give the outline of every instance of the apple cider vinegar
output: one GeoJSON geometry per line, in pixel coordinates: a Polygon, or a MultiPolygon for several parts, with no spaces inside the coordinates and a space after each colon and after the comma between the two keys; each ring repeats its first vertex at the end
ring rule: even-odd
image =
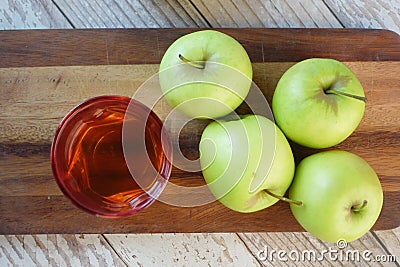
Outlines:
{"type": "MultiPolygon", "coordinates": [[[[75,204],[99,215],[108,216],[119,216],[119,214],[132,214],[143,208],[155,200],[148,194],[148,190],[155,191],[162,189],[170,174],[169,163],[164,153],[161,135],[162,124],[151,111],[147,121],[143,120],[142,116],[147,114],[130,114],[126,113],[130,99],[115,97],[108,97],[102,102],[95,102],[89,103],[79,112],[85,114],[85,118],[72,115],[66,118],[60,129],[59,135],[64,135],[54,146],[52,153],[60,163],[55,162],[56,178],[62,190],[75,204]],[[128,127],[135,131],[130,130],[124,144],[128,144],[127,148],[123,148],[123,127],[128,127]],[[126,165],[129,159],[131,168],[126,165]],[[160,174],[164,181],[159,181],[160,174]],[[140,179],[140,186],[136,183],[140,179]],[[144,184],[147,188],[143,189],[144,184]]],[[[136,104],[134,111],[140,113],[143,105],[136,104]]]]}

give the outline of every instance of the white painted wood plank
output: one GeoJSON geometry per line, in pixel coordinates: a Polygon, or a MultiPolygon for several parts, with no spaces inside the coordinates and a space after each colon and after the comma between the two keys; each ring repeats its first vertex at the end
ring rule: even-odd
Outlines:
{"type": "MultiPolygon", "coordinates": [[[[203,17],[203,16],[193,4],[192,4],[190,0],[176,0],[179,4],[185,11],[190,17],[192,20],[196,22],[199,26],[200,27],[209,27],[210,25],[209,26],[207,22],[203,17]]],[[[168,0],[171,1],[176,1],[174,0],[168,0]]]]}
{"type": "MultiPolygon", "coordinates": [[[[183,27],[198,26],[198,23],[197,25],[193,24],[193,21],[191,17],[180,4],[177,0],[153,0],[154,3],[159,7],[160,7],[160,10],[163,14],[169,20],[171,24],[178,28],[183,27]]],[[[141,1],[143,2],[150,3],[150,1],[141,1]]],[[[149,5],[150,9],[153,6],[149,5]]],[[[199,21],[200,23],[203,21],[199,21]]],[[[193,9],[193,7],[190,8],[193,9]]]]}
{"type": "Polygon", "coordinates": [[[323,27],[341,27],[340,23],[330,11],[322,0],[216,0],[212,1],[200,0],[194,0],[192,1],[213,27],[323,27]]]}
{"type": "Polygon", "coordinates": [[[131,0],[100,0],[88,1],[72,0],[68,1],[58,0],[54,0],[76,28],[121,28],[136,27],[155,28],[162,27],[166,28],[173,27],[205,27],[207,26],[199,14],[197,14],[192,5],[186,0],[174,1],[176,0],[155,0],[151,1],[131,0]]]}
{"type": "Polygon", "coordinates": [[[259,264],[237,236],[234,234],[144,234],[114,235],[104,235],[124,262],[130,266],[191,266],[189,267],[202,266],[259,266],[259,264]]]}
{"type": "Polygon", "coordinates": [[[0,266],[125,266],[124,263],[107,243],[103,236],[94,234],[90,235],[50,235],[12,235],[0,236],[0,266]]]}
{"type": "Polygon", "coordinates": [[[400,0],[373,0],[375,1],[367,0],[324,0],[325,2],[336,15],[346,28],[367,28],[388,29],[400,33],[400,0]]]}
{"type": "MultiPolygon", "coordinates": [[[[378,266],[382,266],[382,264],[375,261],[374,256],[387,255],[387,253],[371,233],[368,233],[358,240],[348,243],[345,249],[341,249],[335,244],[321,241],[308,233],[294,233],[288,232],[286,233],[242,233],[238,234],[255,257],[261,261],[263,265],[292,266],[378,266]],[[278,251],[285,251],[286,257],[281,254],[281,258],[278,257],[278,251]],[[309,260],[307,255],[316,255],[309,260]],[[305,253],[305,260],[300,257],[305,253]],[[331,255],[326,252],[332,251],[331,255]],[[321,253],[326,250],[325,254],[321,253]]],[[[386,262],[383,266],[397,266],[392,262],[386,262]]]]}
{"type": "Polygon", "coordinates": [[[71,26],[66,19],[53,3],[49,0],[0,0],[0,30],[19,29],[35,29],[58,28],[71,28],[71,26]]]}
{"type": "Polygon", "coordinates": [[[396,257],[397,261],[400,262],[400,226],[392,230],[378,231],[375,232],[384,245],[392,255],[396,257]]]}
{"type": "MultiPolygon", "coordinates": [[[[343,28],[339,21],[335,18],[331,12],[323,2],[319,0],[318,1],[312,0],[294,1],[286,0],[287,3],[293,13],[302,15],[298,15],[301,22],[306,28],[311,28],[315,27],[322,28],[343,28]]],[[[287,13],[289,12],[285,12],[283,14],[287,13]]],[[[295,27],[294,25],[290,27],[295,27]]]]}
{"type": "Polygon", "coordinates": [[[15,245],[15,243],[19,243],[15,241],[16,237],[17,236],[0,236],[0,257],[0,265],[3,266],[22,265],[23,255],[20,251],[21,251],[21,246],[15,245]]]}

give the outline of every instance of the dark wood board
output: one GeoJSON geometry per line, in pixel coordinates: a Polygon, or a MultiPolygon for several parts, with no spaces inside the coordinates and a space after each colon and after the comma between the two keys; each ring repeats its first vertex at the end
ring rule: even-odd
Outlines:
{"type": "MultiPolygon", "coordinates": [[[[183,35],[198,29],[103,29],[91,30],[84,29],[80,30],[70,30],[0,31],[0,67],[53,66],[119,64],[144,64],[159,63],[165,51],[174,40],[183,35]],[[108,50],[108,59],[105,55],[108,50]]],[[[400,56],[398,50],[399,37],[396,33],[384,30],[340,29],[218,29],[241,41],[247,50],[252,62],[273,62],[296,61],[311,57],[333,57],[339,60],[348,61],[387,61],[399,60],[400,56]]]]}
{"type": "MultiPolygon", "coordinates": [[[[51,139],[57,125],[63,115],[76,104],[88,97],[109,92],[98,87],[105,86],[110,78],[118,76],[127,67],[136,71],[146,69],[143,73],[150,75],[154,69],[149,64],[158,64],[169,45],[177,38],[196,29],[101,29],[97,30],[60,30],[0,31],[0,234],[67,233],[137,233],[160,232],[246,232],[269,231],[304,231],[292,216],[287,203],[280,203],[260,212],[245,214],[230,211],[217,202],[194,208],[175,207],[158,202],[136,215],[123,219],[103,219],[87,214],[74,206],[67,198],[62,195],[52,177],[49,156],[51,139]],[[85,92],[77,93],[72,87],[78,83],[72,79],[74,75],[80,76],[86,87],[85,92]],[[90,75],[101,72],[106,78],[93,80],[90,75]]],[[[219,29],[234,37],[244,45],[254,65],[254,80],[262,88],[267,100],[271,100],[274,86],[282,73],[293,63],[309,57],[331,57],[346,62],[361,80],[368,98],[366,114],[357,131],[337,148],[354,152],[365,158],[377,172],[384,190],[384,206],[380,217],[373,229],[377,230],[394,228],[400,225],[400,77],[400,37],[392,32],[381,30],[337,29],[219,29]]],[[[186,173],[175,168],[170,179],[177,184],[200,185],[204,183],[200,173],[186,173]]],[[[181,138],[187,154],[196,155],[200,128],[193,128],[181,138]]],[[[292,144],[297,162],[304,157],[316,151],[292,144]]],[[[116,92],[128,96],[130,91],[123,89],[124,81],[117,78],[111,84],[120,84],[122,89],[116,92]]]]}

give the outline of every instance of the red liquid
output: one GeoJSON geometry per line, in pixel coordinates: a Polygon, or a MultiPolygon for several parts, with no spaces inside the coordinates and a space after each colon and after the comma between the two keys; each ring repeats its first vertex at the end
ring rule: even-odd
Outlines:
{"type": "Polygon", "coordinates": [[[101,97],[78,112],[73,112],[63,122],[52,149],[55,175],[62,190],[75,204],[95,214],[112,217],[133,214],[150,204],[155,199],[145,192],[149,190],[157,194],[161,192],[170,173],[169,163],[164,154],[161,136],[161,129],[162,125],[154,113],[150,113],[149,119],[145,121],[150,111],[142,105],[137,104],[126,111],[130,99],[114,97],[101,97]],[[128,135],[124,135],[124,150],[122,141],[123,127],[129,127],[128,135]],[[130,170],[126,163],[129,162],[130,170]],[[136,181],[140,183],[140,187],[136,181]]]}

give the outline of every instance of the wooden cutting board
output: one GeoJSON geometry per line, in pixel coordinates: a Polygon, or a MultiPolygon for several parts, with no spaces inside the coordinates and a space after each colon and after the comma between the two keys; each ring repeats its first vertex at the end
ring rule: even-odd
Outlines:
{"type": "MultiPolygon", "coordinates": [[[[122,219],[103,219],[87,214],[74,206],[59,190],[52,176],[49,157],[51,140],[58,123],[69,110],[81,101],[97,95],[114,94],[131,96],[141,83],[157,72],[158,64],[169,45],[176,39],[195,29],[101,29],[97,30],[64,30],[0,31],[0,234],[67,233],[137,233],[160,232],[245,232],[268,231],[303,231],[291,214],[287,203],[279,203],[260,212],[243,214],[229,210],[217,202],[194,208],[175,207],[158,202],[136,215],[122,219]]],[[[368,101],[364,118],[356,131],[346,141],[335,147],[356,153],[368,161],[377,172],[384,190],[384,208],[373,230],[396,228],[400,223],[400,37],[392,32],[380,30],[331,29],[219,29],[240,41],[247,50],[254,65],[254,80],[270,102],[277,81],[286,69],[298,61],[312,57],[329,57],[343,61],[356,73],[364,87],[368,101]]],[[[186,155],[196,157],[199,139],[204,122],[192,122],[181,135],[181,145],[186,155]]],[[[189,173],[173,168],[171,182],[193,186],[205,184],[200,172],[189,173]]],[[[317,151],[292,144],[297,162],[306,156],[317,151]]],[[[157,112],[162,118],[164,110],[157,112]]]]}

